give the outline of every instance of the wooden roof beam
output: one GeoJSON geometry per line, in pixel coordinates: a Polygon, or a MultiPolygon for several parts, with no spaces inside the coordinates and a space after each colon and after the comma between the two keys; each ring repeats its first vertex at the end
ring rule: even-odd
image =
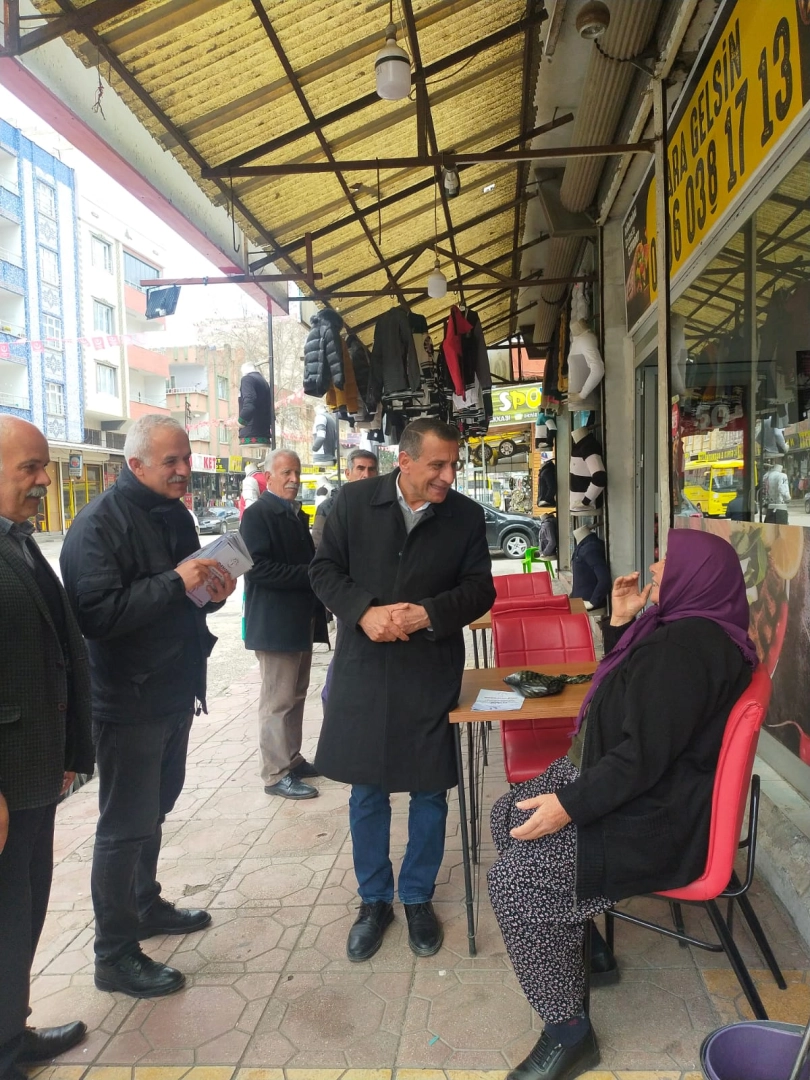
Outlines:
{"type": "Polygon", "coordinates": [[[62,15],[54,16],[38,16],[47,20],[46,25],[34,29],[23,35],[18,32],[16,47],[1,50],[2,55],[22,55],[40,46],[72,32],[85,33],[97,25],[110,20],[132,9],[133,5],[130,0],[94,0],[82,8],[71,10],[62,15]]]}

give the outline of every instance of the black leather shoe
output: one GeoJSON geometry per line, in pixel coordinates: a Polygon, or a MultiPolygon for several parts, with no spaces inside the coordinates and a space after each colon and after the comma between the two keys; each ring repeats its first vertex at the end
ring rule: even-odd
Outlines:
{"type": "Polygon", "coordinates": [[[589,1029],[588,1034],[572,1047],[564,1047],[544,1032],[526,1059],[507,1074],[506,1080],[570,1080],[593,1068],[599,1063],[600,1055],[593,1029],[589,1029]]]}
{"type": "Polygon", "coordinates": [[[264,788],[265,794],[280,796],[284,798],[299,800],[314,798],[319,795],[318,789],[299,780],[291,771],[274,785],[269,785],[264,788]]]}
{"type": "Polygon", "coordinates": [[[590,987],[603,987],[613,985],[619,982],[620,974],[615,957],[593,922],[591,922],[591,948],[590,971],[590,987]]]}
{"type": "Polygon", "coordinates": [[[310,762],[304,760],[298,765],[290,770],[290,774],[297,779],[302,780],[322,776],[317,768],[310,762]]]}
{"type": "Polygon", "coordinates": [[[386,927],[393,921],[393,911],[391,903],[379,901],[370,904],[361,903],[358,916],[350,930],[347,942],[347,956],[351,962],[360,962],[370,959],[380,948],[386,927]]]}
{"type": "Polygon", "coordinates": [[[439,951],[443,940],[443,932],[433,909],[432,902],[417,904],[404,904],[408,928],[410,949],[418,956],[430,956],[439,951]]]}
{"type": "Polygon", "coordinates": [[[63,1026],[44,1028],[26,1028],[16,1058],[17,1063],[31,1063],[48,1061],[64,1053],[82,1041],[87,1033],[87,1025],[80,1020],[63,1026]]]}
{"type": "Polygon", "coordinates": [[[111,962],[97,960],[95,966],[95,986],[101,990],[121,992],[137,998],[155,998],[165,996],[180,990],[185,984],[185,976],[179,971],[164,964],[154,961],[139,950],[111,962]]]}
{"type": "Polygon", "coordinates": [[[138,940],[143,940],[160,935],[181,935],[201,930],[210,925],[212,916],[204,909],[182,909],[158,896],[147,915],[140,921],[138,932],[138,940]]]}

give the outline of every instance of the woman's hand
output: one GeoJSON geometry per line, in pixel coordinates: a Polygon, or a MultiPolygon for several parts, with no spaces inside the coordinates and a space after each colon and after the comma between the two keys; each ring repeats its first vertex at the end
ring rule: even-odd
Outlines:
{"type": "Polygon", "coordinates": [[[535,809],[535,813],[522,825],[510,830],[510,835],[514,838],[520,840],[533,840],[557,832],[572,820],[562,806],[556,794],[545,794],[532,798],[516,802],[515,806],[519,809],[524,810],[535,809]]]}
{"type": "Polygon", "coordinates": [[[617,577],[614,582],[612,591],[610,624],[614,626],[624,625],[636,617],[644,608],[648,601],[652,587],[652,582],[639,592],[639,572],[637,571],[629,575],[617,577]]]}

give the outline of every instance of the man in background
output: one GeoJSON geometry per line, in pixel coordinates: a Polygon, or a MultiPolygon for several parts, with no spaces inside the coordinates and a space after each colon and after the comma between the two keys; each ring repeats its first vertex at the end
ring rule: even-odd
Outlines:
{"type": "Polygon", "coordinates": [[[325,610],[316,598],[309,581],[308,570],[315,551],[306,515],[296,503],[301,479],[301,463],[296,453],[278,448],[269,453],[264,465],[267,489],[257,502],[245,510],[239,530],[255,564],[245,577],[245,647],[256,652],[262,674],[258,716],[261,774],[266,794],[296,800],[318,797],[318,789],[305,781],[319,773],[301,754],[304,705],[310,679],[313,641],[328,642],[325,610]]]}
{"type": "Polygon", "coordinates": [[[156,875],[164,821],[182,791],[193,714],[205,709],[207,659],[216,640],[206,627],[206,613],[223,604],[236,582],[211,559],[189,559],[201,547],[192,520],[183,503],[191,474],[191,450],[186,430],[169,416],[145,415],[133,424],[124,443],[125,467],[115,484],[80,511],[67,535],[59,558],[66,590],[88,644],[92,679],[93,729],[99,772],[99,817],[96,834],[91,883],[96,923],[96,987],[149,999],[178,991],[186,981],[182,972],[152,959],[142,952],[140,942],[153,936],[183,934],[203,929],[212,921],[205,910],[177,908],[162,897],[156,875]],[[199,609],[186,593],[204,585],[212,601],[199,609]]]}
{"type": "MultiPolygon", "coordinates": [[[[375,478],[378,474],[378,462],[375,454],[371,451],[357,447],[349,451],[344,475],[347,482],[375,478]]],[[[323,533],[325,522],[333,507],[339,488],[333,488],[326,498],[318,507],[312,527],[312,537],[316,550],[320,543],[323,533]]]]}
{"type": "Polygon", "coordinates": [[[56,804],[79,772],[92,773],[93,761],[90,720],[90,684],[86,648],[62,587],[32,536],[34,528],[31,522],[52,480],[45,469],[49,462],[48,442],[35,426],[19,418],[0,415],[0,610],[4,616],[0,620],[0,751],[0,1076],[5,1080],[26,1080],[18,1064],[50,1060],[80,1042],[88,1029],[80,1020],[58,1028],[27,1029],[31,969],[47,910],[53,867],[53,844],[56,804]]]}

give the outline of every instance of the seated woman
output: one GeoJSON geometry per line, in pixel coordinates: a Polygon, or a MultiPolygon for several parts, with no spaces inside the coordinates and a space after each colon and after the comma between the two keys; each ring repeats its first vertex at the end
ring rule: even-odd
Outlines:
{"type": "Polygon", "coordinates": [[[743,575],[734,548],[718,536],[690,530],[670,531],[667,558],[651,566],[652,583],[639,592],[637,573],[615,580],[611,620],[604,633],[606,652],[582,708],[570,756],[553,762],[542,775],[516,786],[493,806],[491,826],[499,857],[488,873],[490,898],[516,974],[529,1001],[546,1023],[543,1034],[529,1056],[508,1075],[507,1080],[569,1080],[599,1063],[599,1050],[588,1016],[584,1013],[583,924],[624,897],[684,886],[703,873],[707,852],[714,773],[729,712],[749,683],[757,658],[748,633],[749,614],[743,575]],[[582,750],[579,769],[569,760],[582,750]],[[649,600],[654,606],[636,619],[649,600]]]}

